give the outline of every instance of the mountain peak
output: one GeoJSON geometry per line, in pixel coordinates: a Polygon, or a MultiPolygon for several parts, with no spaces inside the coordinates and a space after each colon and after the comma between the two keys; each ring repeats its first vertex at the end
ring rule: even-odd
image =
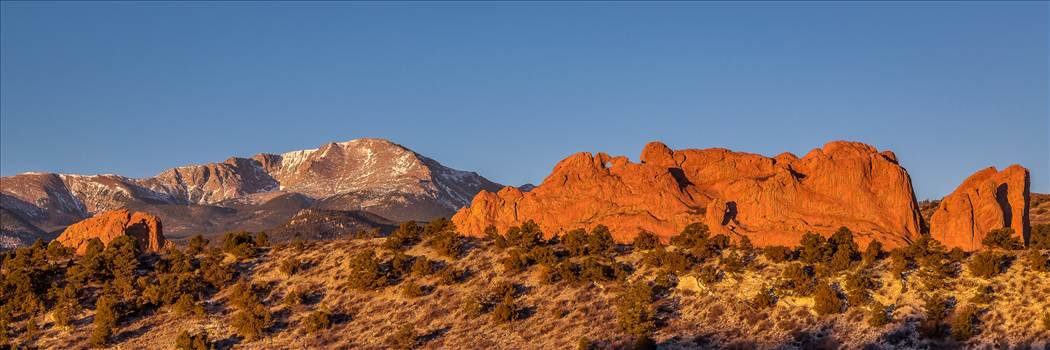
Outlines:
{"type": "MultiPolygon", "coordinates": [[[[0,189],[5,196],[3,207],[48,230],[63,227],[98,212],[138,205],[167,205],[223,207],[243,202],[235,200],[265,193],[298,193],[325,209],[340,210],[366,210],[394,220],[429,220],[439,216],[450,216],[481,190],[497,190],[500,186],[475,173],[450,168],[392,141],[380,138],[360,138],[341,142],[330,142],[313,149],[291,151],[279,154],[260,153],[248,158],[230,157],[221,162],[174,167],[149,178],[135,179],[112,175],[100,176],[58,175],[48,173],[24,174],[5,178],[0,189]]],[[[174,223],[177,228],[180,221],[163,218],[164,213],[158,213],[165,221],[174,223]]]]}

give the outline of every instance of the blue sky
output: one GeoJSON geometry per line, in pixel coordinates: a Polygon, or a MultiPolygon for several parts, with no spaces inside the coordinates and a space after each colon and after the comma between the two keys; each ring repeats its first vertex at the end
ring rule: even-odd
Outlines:
{"type": "Polygon", "coordinates": [[[789,151],[800,155],[833,139],[857,140],[895,151],[911,175],[919,198],[942,197],[978,168],[1019,163],[1031,169],[1033,191],[1050,192],[1050,86],[1050,8],[1046,2],[872,3],[355,3],[207,2],[167,3],[2,2],[0,14],[0,171],[5,176],[31,171],[150,176],[172,166],[215,161],[262,152],[282,152],[361,137],[385,137],[456,168],[475,171],[504,184],[539,183],[561,158],[578,151],[602,151],[636,158],[645,142],[660,139],[674,148],[721,147],[769,155],[789,151]]]}

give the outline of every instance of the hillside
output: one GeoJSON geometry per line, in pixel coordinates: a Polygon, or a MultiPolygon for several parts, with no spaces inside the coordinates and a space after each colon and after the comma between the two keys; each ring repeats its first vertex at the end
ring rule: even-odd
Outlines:
{"type": "MultiPolygon", "coordinates": [[[[573,232],[556,242],[539,241],[536,226],[517,226],[496,240],[451,236],[441,221],[426,227],[403,226],[389,237],[319,242],[295,241],[275,246],[255,247],[251,236],[230,237],[223,250],[193,254],[192,263],[182,268],[180,253],[141,257],[147,288],[120,297],[126,304],[106,344],[115,348],[170,348],[183,331],[196,335],[203,331],[220,348],[253,349],[292,348],[344,348],[365,349],[408,348],[532,349],[575,348],[585,341],[593,349],[634,348],[635,339],[652,339],[660,349],[724,348],[761,349],[867,348],[872,349],[971,348],[999,345],[1040,348],[1050,345],[1050,317],[1047,312],[1050,283],[1045,249],[1038,267],[1025,252],[996,250],[992,270],[974,261],[987,260],[987,254],[942,250],[934,241],[924,240],[904,249],[876,255],[852,244],[852,236],[841,231],[831,240],[813,240],[793,252],[782,248],[752,249],[746,243],[730,245],[723,235],[711,236],[703,226],[693,226],[666,247],[651,239],[641,239],[634,245],[613,245],[607,231],[573,232]],[[186,276],[208,287],[188,294],[187,304],[148,303],[153,276],[186,276]],[[249,340],[240,326],[246,309],[269,317],[269,322],[261,322],[257,339],[249,340]],[[871,325],[878,304],[889,307],[885,325],[871,325]],[[179,316],[181,309],[192,309],[196,298],[202,310],[179,316]],[[224,266],[230,274],[216,279],[216,266],[224,266]],[[247,293],[238,278],[255,287],[247,293]],[[845,260],[829,257],[847,252],[845,260]]],[[[26,335],[27,317],[13,311],[9,328],[14,343],[45,348],[86,348],[98,327],[95,301],[105,288],[119,291],[120,272],[112,278],[89,279],[80,292],[69,328],[56,327],[54,303],[44,296],[43,310],[32,317],[38,329],[26,335]]],[[[4,278],[11,281],[19,263],[30,258],[24,253],[5,255],[4,278]]],[[[19,304],[7,288],[3,298],[10,308],[19,304]]],[[[58,257],[49,266],[80,266],[84,258],[73,265],[58,257]]]]}
{"type": "Polygon", "coordinates": [[[450,168],[400,145],[383,139],[363,138],[344,142],[326,144],[314,149],[292,151],[279,154],[260,153],[249,158],[232,157],[223,162],[174,167],[152,177],[138,179],[109,174],[92,176],[45,173],[28,173],[0,178],[0,207],[20,225],[4,224],[0,233],[0,248],[31,244],[36,237],[49,238],[40,232],[54,232],[97,213],[122,208],[149,212],[160,217],[168,224],[167,233],[175,238],[198,234],[212,235],[241,230],[254,231],[268,229],[285,222],[301,209],[314,207],[331,210],[363,210],[395,221],[412,220],[422,221],[450,216],[481,190],[497,190],[500,186],[475,173],[450,168]]]}
{"type": "Polygon", "coordinates": [[[1050,194],[1046,194],[1032,193],[1030,203],[1030,218],[1032,226],[1035,226],[1041,224],[1050,224],[1050,194]]]}

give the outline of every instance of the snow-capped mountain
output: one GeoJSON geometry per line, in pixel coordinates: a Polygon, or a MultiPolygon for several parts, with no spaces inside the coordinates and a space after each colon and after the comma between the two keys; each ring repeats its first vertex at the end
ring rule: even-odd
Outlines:
{"type": "Polygon", "coordinates": [[[428,220],[441,216],[449,216],[472,199],[479,190],[497,191],[501,186],[475,173],[453,169],[395,143],[383,139],[365,138],[343,142],[326,144],[318,148],[275,154],[258,154],[249,158],[231,157],[224,162],[176,167],[149,178],[136,179],[115,175],[76,175],[41,173],[28,173],[0,178],[0,206],[7,216],[20,218],[3,224],[4,234],[36,229],[51,233],[95,213],[124,207],[152,212],[165,222],[165,234],[176,236],[200,233],[219,233],[210,230],[264,229],[261,224],[284,221],[300,209],[313,206],[335,210],[364,210],[395,221],[410,220],[428,220]]]}

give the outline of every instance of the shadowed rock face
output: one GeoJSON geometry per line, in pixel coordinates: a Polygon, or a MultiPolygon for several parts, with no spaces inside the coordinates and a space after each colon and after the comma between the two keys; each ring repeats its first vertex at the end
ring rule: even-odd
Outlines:
{"type": "Polygon", "coordinates": [[[639,163],[632,163],[625,157],[613,157],[606,154],[577,153],[560,162],[542,184],[528,193],[509,186],[496,193],[483,191],[475,197],[470,207],[462,209],[452,219],[465,234],[480,235],[487,226],[493,225],[501,231],[529,219],[534,220],[550,235],[580,227],[608,226],[620,242],[630,241],[640,230],[647,230],[666,240],[692,222],[705,222],[714,232],[749,237],[757,246],[798,244],[803,233],[812,232],[829,235],[842,226],[852,228],[861,244],[876,239],[891,247],[905,244],[920,233],[920,219],[909,176],[891,151],[882,152],[862,143],[838,141],[813,150],[801,159],[789,153],[771,157],[716,148],[673,151],[664,144],[655,142],[645,146],[639,163]]]}
{"type": "Polygon", "coordinates": [[[69,226],[63,232],[57,239],[63,245],[74,249],[79,256],[85,254],[87,249],[87,242],[93,238],[99,238],[105,246],[118,237],[125,235],[134,237],[138,243],[140,249],[144,251],[158,252],[171,243],[164,238],[160,219],[155,216],[142,212],[131,212],[127,210],[116,210],[102,213],[69,226]]]}
{"type": "Polygon", "coordinates": [[[1029,216],[1030,178],[1028,170],[1018,165],[1013,165],[1001,171],[993,167],[980,170],[968,178],[954,191],[943,199],[930,218],[930,234],[950,248],[957,247],[968,250],[975,250],[983,248],[981,242],[990,230],[1002,228],[1012,228],[1017,236],[1024,241],[1028,239],[1030,229],[1029,216]]]}

